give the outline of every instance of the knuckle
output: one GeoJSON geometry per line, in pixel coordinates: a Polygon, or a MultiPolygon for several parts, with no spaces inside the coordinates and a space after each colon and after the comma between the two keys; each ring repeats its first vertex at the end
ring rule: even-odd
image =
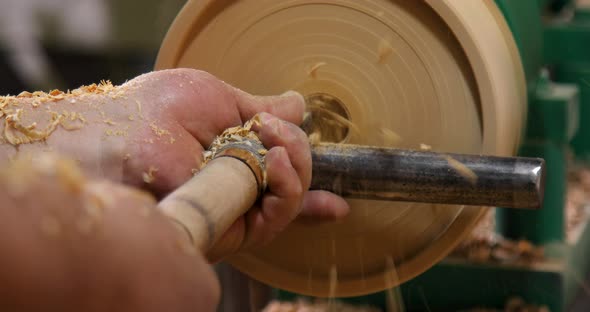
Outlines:
{"type": "Polygon", "coordinates": [[[213,80],[214,76],[209,73],[206,72],[201,70],[190,68],[178,68],[174,69],[166,70],[165,73],[182,78],[182,79],[205,80],[213,80]]]}
{"type": "Polygon", "coordinates": [[[294,124],[290,124],[295,128],[297,138],[301,141],[307,143],[309,139],[308,138],[307,134],[305,133],[303,129],[298,126],[294,124]]]}
{"type": "Polygon", "coordinates": [[[300,151],[304,151],[309,149],[308,139],[304,132],[296,125],[286,121],[280,120],[280,126],[281,128],[279,132],[283,145],[290,150],[300,151]]]}
{"type": "Polygon", "coordinates": [[[288,197],[299,199],[303,197],[303,192],[304,194],[303,188],[299,179],[297,179],[297,183],[293,183],[293,184],[289,189],[290,196],[288,197]]]}
{"type": "Polygon", "coordinates": [[[292,211],[289,211],[289,213],[285,213],[281,215],[281,217],[268,224],[268,226],[265,230],[265,234],[261,237],[266,238],[273,238],[277,236],[279,234],[284,231],[284,230],[293,219],[293,215],[292,211]]]}
{"type": "Polygon", "coordinates": [[[282,121],[288,128],[292,135],[293,140],[299,143],[307,143],[308,139],[307,136],[303,130],[298,126],[292,123],[286,121],[282,121]]]}
{"type": "Polygon", "coordinates": [[[222,85],[221,81],[211,74],[207,72],[200,70],[189,68],[177,68],[175,69],[168,69],[151,73],[151,76],[146,76],[146,80],[162,81],[160,80],[167,81],[174,87],[179,86],[179,84],[187,83],[187,85],[222,85]]]}
{"type": "Polygon", "coordinates": [[[286,201],[298,200],[303,197],[303,190],[301,181],[297,174],[294,173],[287,176],[283,175],[276,177],[270,181],[271,185],[269,189],[273,193],[281,197],[286,201]]]}
{"type": "Polygon", "coordinates": [[[185,72],[186,76],[189,80],[199,81],[204,83],[208,83],[217,85],[221,85],[222,84],[220,80],[218,78],[211,74],[207,72],[201,70],[191,69],[187,69],[191,71],[186,73],[185,72]]]}

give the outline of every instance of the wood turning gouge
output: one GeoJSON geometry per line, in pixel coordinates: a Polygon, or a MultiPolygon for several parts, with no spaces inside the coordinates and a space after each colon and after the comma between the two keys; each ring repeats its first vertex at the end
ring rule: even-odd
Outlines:
{"type": "MultiPolygon", "coordinates": [[[[312,146],[312,178],[311,189],[330,191],[348,198],[468,205],[497,206],[509,208],[537,209],[542,205],[545,173],[544,160],[537,158],[505,157],[453,154],[362,146],[347,144],[322,143],[312,146]]],[[[265,189],[264,172],[264,155],[258,152],[263,148],[260,141],[248,140],[230,143],[222,147],[209,163],[189,181],[164,199],[159,205],[160,209],[184,228],[198,248],[206,251],[235,220],[252,206],[265,189]]]]}

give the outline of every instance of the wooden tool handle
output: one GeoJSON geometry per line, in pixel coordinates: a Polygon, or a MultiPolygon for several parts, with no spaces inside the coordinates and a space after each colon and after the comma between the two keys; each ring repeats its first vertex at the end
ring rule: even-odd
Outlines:
{"type": "Polygon", "coordinates": [[[238,218],[246,212],[255,202],[257,198],[264,188],[263,173],[263,164],[260,157],[255,156],[252,152],[244,149],[235,148],[227,150],[218,157],[212,160],[195,176],[160,202],[158,206],[161,211],[186,231],[196,248],[205,254],[209,249],[231,225],[238,218]]]}

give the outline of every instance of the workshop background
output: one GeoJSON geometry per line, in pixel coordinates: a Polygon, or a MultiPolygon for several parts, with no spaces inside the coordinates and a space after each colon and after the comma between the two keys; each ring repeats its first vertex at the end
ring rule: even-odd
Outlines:
{"type": "MultiPolygon", "coordinates": [[[[586,277],[590,263],[590,231],[587,227],[587,195],[581,194],[590,188],[590,174],[587,170],[590,152],[590,14],[589,1],[547,0],[496,0],[517,40],[529,84],[529,124],[521,155],[547,158],[548,171],[546,208],[540,212],[499,212],[478,230],[495,232],[514,240],[489,242],[481,235],[455,252],[451,257],[395,292],[405,299],[404,309],[419,311],[448,311],[481,307],[512,311],[504,305],[515,307],[530,303],[539,311],[590,311],[590,286],[586,277]],[[544,252],[562,260],[565,266],[557,269],[536,264],[536,246],[545,245],[544,252]],[[513,260],[515,252],[523,257],[513,260]],[[440,281],[447,283],[441,288],[440,281]]],[[[159,47],[170,25],[184,4],[184,0],[0,0],[0,94],[17,94],[24,90],[70,89],[107,79],[118,84],[153,69],[159,47]]],[[[221,268],[223,281],[234,286],[225,293],[220,310],[237,311],[250,297],[246,293],[250,287],[265,288],[235,272],[221,268]]],[[[391,291],[347,300],[349,304],[371,305],[387,309],[387,297],[391,291]]],[[[296,300],[297,295],[273,290],[271,294],[285,301],[296,300]]]]}
{"type": "Polygon", "coordinates": [[[110,79],[114,83],[121,83],[137,75],[152,70],[159,47],[170,25],[185,1],[178,0],[0,0],[0,94],[17,94],[24,90],[73,89],[83,84],[93,83],[105,79],[110,79]]]}

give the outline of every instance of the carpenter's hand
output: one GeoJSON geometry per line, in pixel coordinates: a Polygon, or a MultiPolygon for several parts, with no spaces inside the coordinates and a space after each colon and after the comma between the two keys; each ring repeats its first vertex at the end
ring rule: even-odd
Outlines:
{"type": "MultiPolygon", "coordinates": [[[[279,96],[259,97],[250,95],[231,86],[204,72],[188,69],[176,69],[150,73],[140,76],[117,88],[107,86],[87,89],[79,96],[66,96],[62,101],[59,93],[46,102],[27,95],[4,107],[13,111],[22,110],[15,120],[22,126],[13,130],[16,136],[22,136],[17,132],[35,123],[36,130],[49,129],[56,120],[62,122],[39,144],[21,144],[18,150],[22,153],[35,153],[47,148],[76,159],[90,176],[104,178],[149,190],[161,198],[188,180],[201,165],[203,150],[209,146],[215,137],[227,128],[239,125],[261,112],[262,126],[257,130],[269,152],[266,157],[269,188],[259,207],[255,207],[233,225],[209,256],[215,259],[230,252],[264,243],[271,239],[296,217],[301,216],[316,220],[336,219],[348,214],[348,205],[342,198],[324,191],[308,191],[311,177],[311,160],[308,142],[303,132],[297,127],[302,121],[305,105],[303,98],[293,91],[279,96]]],[[[16,153],[16,149],[8,143],[0,144],[0,154],[16,153]]],[[[0,119],[0,127],[4,128],[4,121],[0,119]]]]}
{"type": "Polygon", "coordinates": [[[214,311],[219,297],[219,284],[210,266],[201,254],[192,249],[185,236],[180,234],[165,217],[156,211],[154,199],[146,193],[110,182],[86,180],[71,163],[50,158],[42,158],[34,162],[18,160],[8,167],[0,165],[0,281],[0,305],[4,311],[214,311]]]}
{"type": "Polygon", "coordinates": [[[305,134],[297,125],[302,122],[305,105],[302,96],[294,92],[272,97],[256,97],[229,86],[207,73],[188,69],[179,69],[148,74],[135,79],[129,83],[135,86],[128,96],[144,103],[143,114],[148,120],[129,145],[130,158],[127,164],[127,181],[137,185],[144,183],[141,176],[151,166],[158,169],[153,174],[154,180],[147,187],[158,194],[166,194],[191,177],[191,168],[199,168],[204,148],[208,147],[216,136],[227,128],[242,124],[260,111],[261,126],[257,130],[262,141],[269,151],[266,156],[268,185],[268,191],[260,202],[260,207],[255,207],[235,223],[208,255],[210,259],[217,259],[225,254],[268,242],[299,215],[319,219],[334,219],[344,216],[348,211],[348,205],[342,198],[325,191],[307,191],[311,181],[311,157],[309,143],[305,134]],[[169,134],[162,139],[154,129],[154,124],[169,134]],[[175,138],[175,143],[169,144],[165,139],[169,136],[175,138]]]}

